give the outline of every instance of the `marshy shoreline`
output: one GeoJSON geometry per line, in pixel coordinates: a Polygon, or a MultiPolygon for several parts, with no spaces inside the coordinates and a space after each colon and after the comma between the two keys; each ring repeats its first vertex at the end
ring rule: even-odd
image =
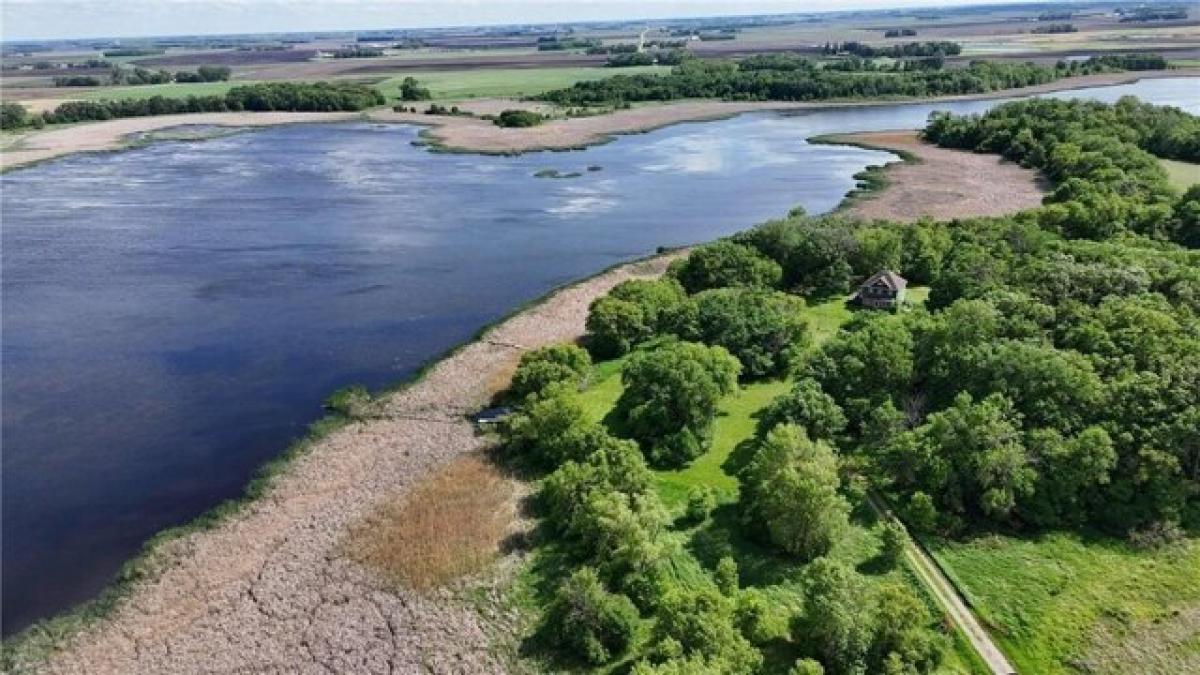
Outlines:
{"type": "Polygon", "coordinates": [[[454,599],[452,591],[423,593],[392,588],[345,553],[344,541],[382,503],[404,494],[455,459],[489,450],[493,441],[479,435],[468,416],[486,406],[507,380],[524,350],[580,338],[589,303],[625,279],[657,277],[685,248],[622,264],[553,291],[480,332],[475,339],[448,352],[409,381],[379,396],[376,412],[364,419],[327,418],[312,425],[313,433],[266,466],[241,499],[218,506],[190,524],[164,532],[152,539],[101,597],[63,615],[42,622],[5,641],[4,668],[10,672],[89,673],[186,672],[198,669],[304,672],[324,669],[386,672],[427,667],[458,672],[504,672],[505,664],[489,647],[491,630],[477,613],[454,599]]]}
{"type": "MultiPolygon", "coordinates": [[[[200,125],[240,127],[264,127],[291,124],[362,120],[376,122],[411,124],[425,127],[421,137],[432,151],[509,155],[530,152],[579,150],[613,140],[616,136],[643,133],[680,123],[718,120],[749,112],[853,109],[897,104],[986,100],[1134,83],[1140,80],[1198,76],[1200,69],[1179,69],[1175,70],[1108,73],[1066,78],[1042,85],[977,94],[928,98],[809,102],[740,102],[693,100],[641,106],[602,115],[555,120],[530,128],[501,128],[486,120],[465,116],[435,116],[378,109],[364,112],[251,112],[203,113],[127,118],[34,131],[6,139],[7,146],[0,150],[0,171],[7,171],[78,153],[117,151],[139,146],[130,139],[137,135],[179,126],[200,125]]],[[[464,105],[495,107],[496,101],[480,100],[464,105]]],[[[522,102],[512,101],[512,107],[522,107],[522,102]]]]}

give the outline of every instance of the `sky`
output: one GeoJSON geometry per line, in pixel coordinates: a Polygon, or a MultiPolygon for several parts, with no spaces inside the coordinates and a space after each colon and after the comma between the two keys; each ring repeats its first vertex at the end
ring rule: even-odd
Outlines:
{"type": "Polygon", "coordinates": [[[804,12],[993,3],[1003,0],[962,0],[955,2],[932,0],[735,0],[0,0],[0,34],[5,40],[200,34],[379,29],[644,18],[804,12]]]}

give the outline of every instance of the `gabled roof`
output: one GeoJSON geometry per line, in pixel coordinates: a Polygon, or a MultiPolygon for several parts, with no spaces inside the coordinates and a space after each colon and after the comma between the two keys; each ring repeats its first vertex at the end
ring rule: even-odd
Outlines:
{"type": "Polygon", "coordinates": [[[862,283],[862,287],[885,285],[892,290],[897,291],[905,289],[908,281],[896,273],[889,270],[883,270],[873,275],[862,283]]]}

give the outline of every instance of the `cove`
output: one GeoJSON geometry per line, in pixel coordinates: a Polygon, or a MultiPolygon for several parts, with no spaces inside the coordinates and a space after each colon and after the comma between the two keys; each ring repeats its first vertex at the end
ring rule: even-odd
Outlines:
{"type": "MultiPolygon", "coordinates": [[[[3,228],[3,622],[6,635],[93,596],[148,537],[239,494],[257,466],[277,454],[321,413],[321,399],[339,386],[358,382],[377,389],[413,375],[421,366],[518,306],[564,283],[665,247],[712,240],[802,206],[814,214],[835,207],[862,167],[889,159],[887,153],[804,142],[817,134],[919,127],[931,110],[983,111],[999,101],[863,106],[786,115],[758,113],[721,121],[677,125],[578,152],[502,157],[431,153],[413,146],[415,127],[354,123],[279,127],[200,141],[168,141],[121,153],[70,157],[1,176],[3,228]],[[536,178],[543,169],[577,177],[536,178]]],[[[1177,78],[1058,94],[1114,100],[1124,93],[1200,112],[1200,81],[1177,78]]]]}

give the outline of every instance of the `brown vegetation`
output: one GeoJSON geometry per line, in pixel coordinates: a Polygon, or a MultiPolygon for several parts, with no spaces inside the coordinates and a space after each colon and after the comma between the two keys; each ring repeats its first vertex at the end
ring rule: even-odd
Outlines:
{"type": "Polygon", "coordinates": [[[479,455],[467,455],[453,461],[440,471],[414,487],[410,494],[387,501],[351,533],[348,550],[353,558],[377,571],[390,581],[419,590],[434,588],[481,570],[499,554],[503,540],[511,531],[516,515],[515,483],[501,474],[495,465],[479,455]]]}
{"type": "Polygon", "coordinates": [[[884,171],[886,185],[882,190],[866,194],[854,200],[845,209],[850,214],[865,219],[881,219],[911,221],[923,217],[939,219],[997,216],[1039,206],[1046,187],[1036,172],[1005,161],[996,156],[940,148],[921,141],[915,131],[886,131],[841,135],[831,138],[860,146],[895,151],[912,156],[916,161],[890,163],[884,171]]]}

